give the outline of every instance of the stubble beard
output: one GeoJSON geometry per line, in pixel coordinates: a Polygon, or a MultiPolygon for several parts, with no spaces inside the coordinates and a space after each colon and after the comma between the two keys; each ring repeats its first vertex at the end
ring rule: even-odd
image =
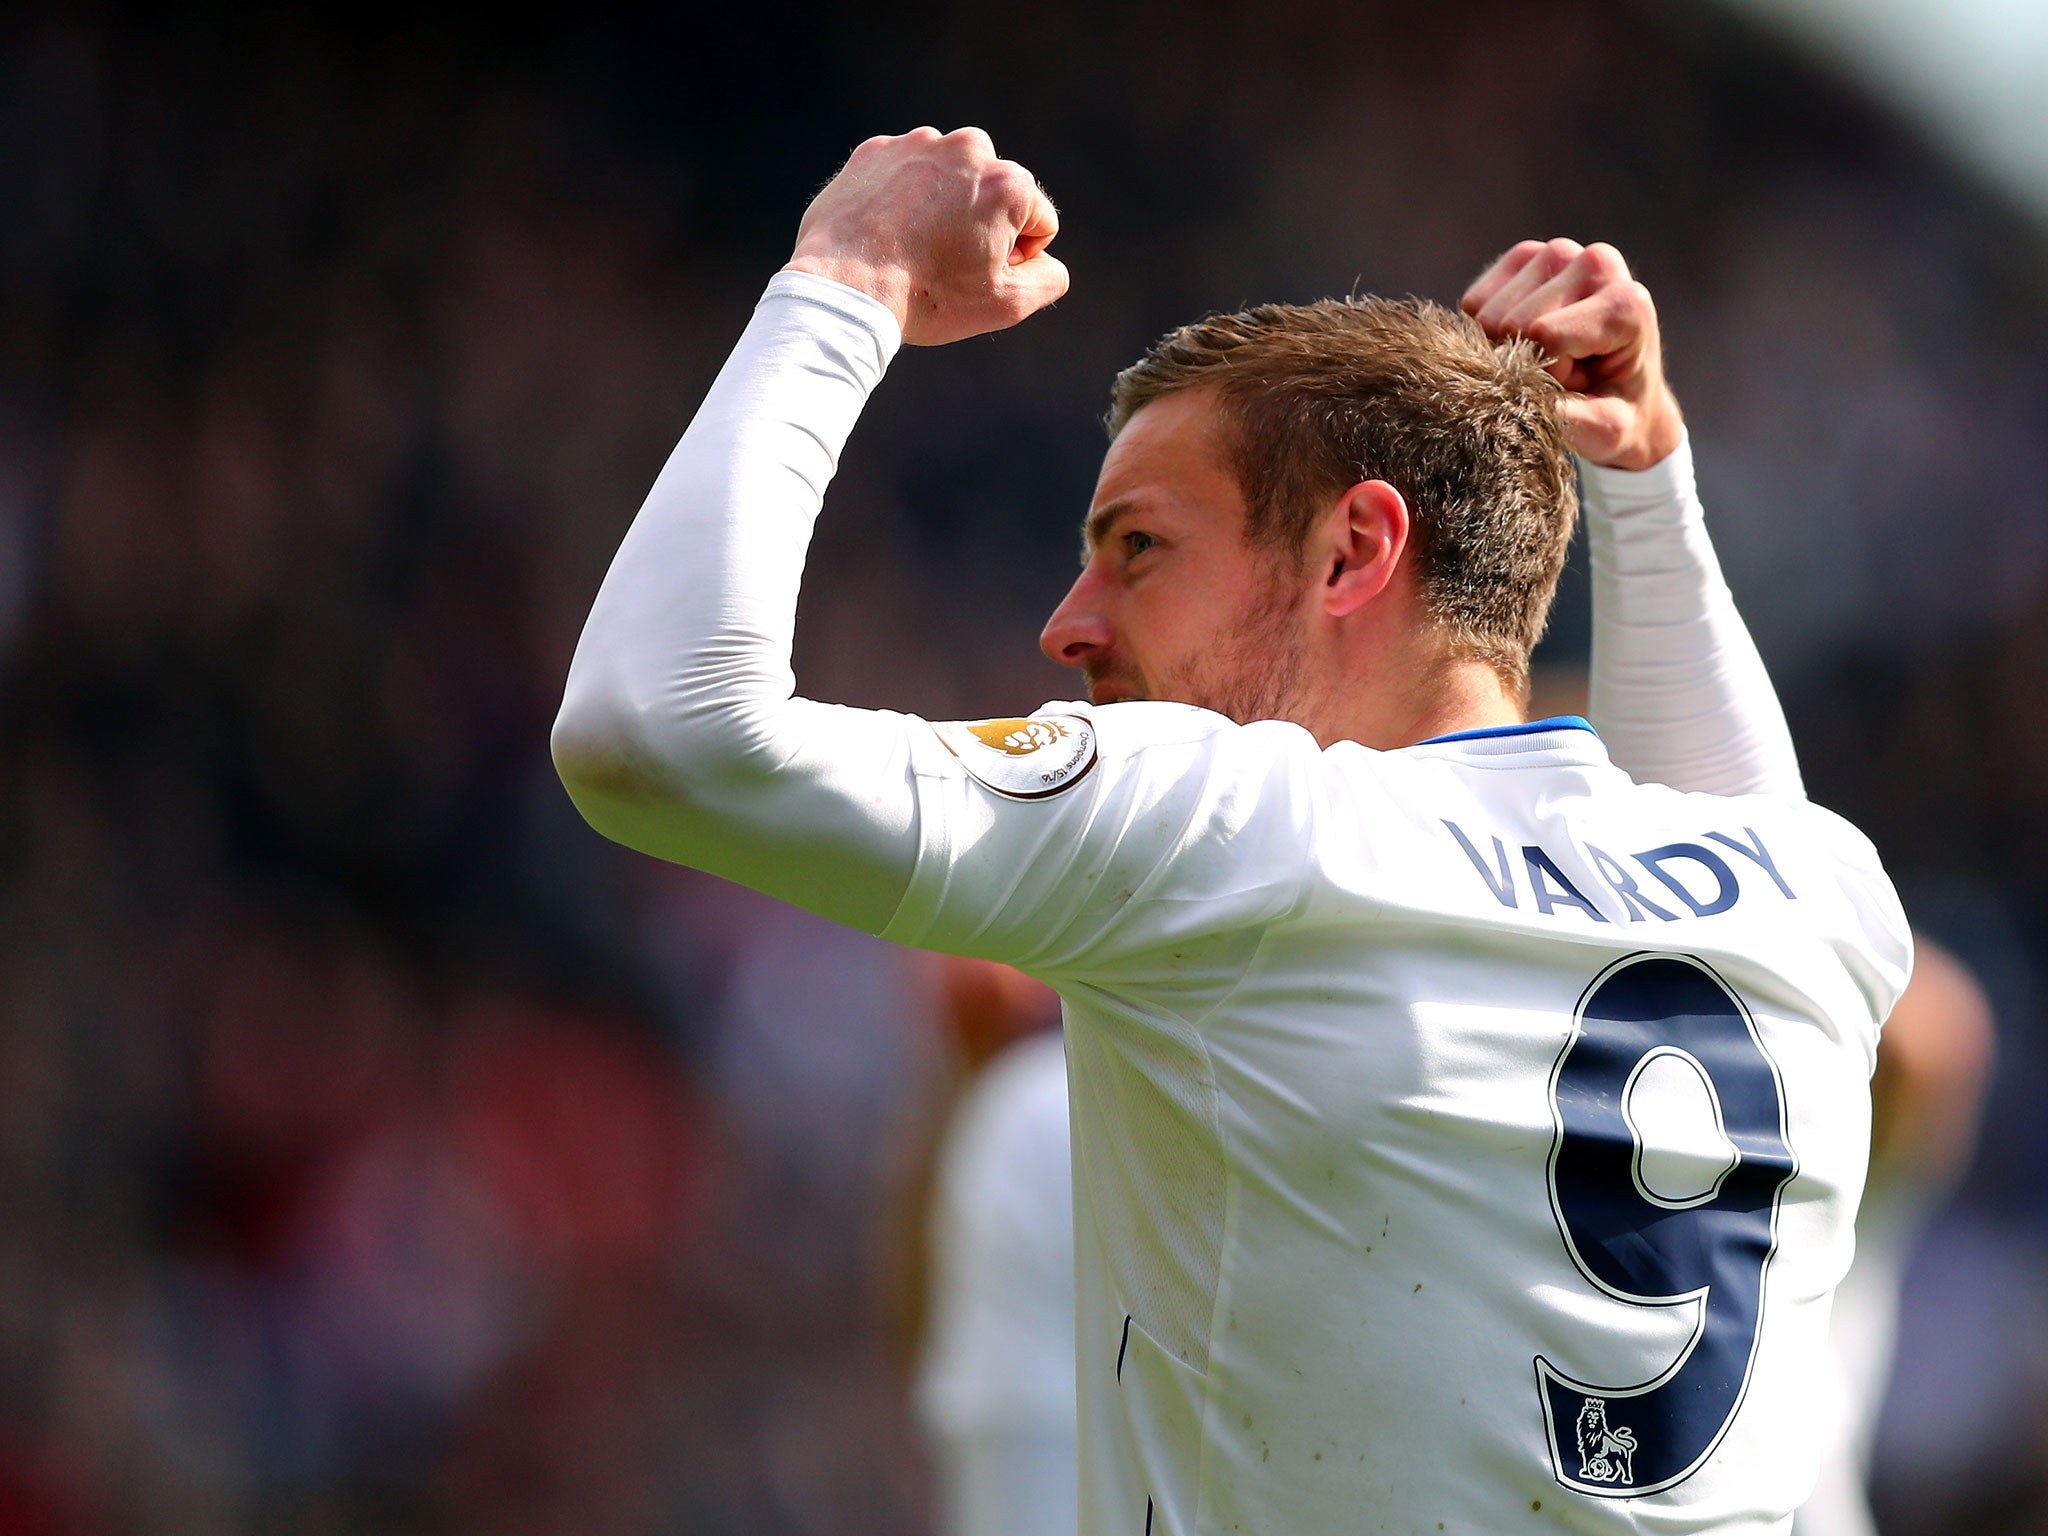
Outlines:
{"type": "MultiPolygon", "coordinates": [[[[1237,723],[1297,718],[1304,678],[1301,662],[1305,646],[1296,609],[1298,594],[1291,582],[1275,580],[1253,595],[1209,649],[1163,672],[1153,687],[1138,686],[1135,680],[1117,679],[1134,697],[1183,703],[1214,711],[1237,723]]],[[[1105,679],[1090,673],[1091,694],[1105,679]]]]}

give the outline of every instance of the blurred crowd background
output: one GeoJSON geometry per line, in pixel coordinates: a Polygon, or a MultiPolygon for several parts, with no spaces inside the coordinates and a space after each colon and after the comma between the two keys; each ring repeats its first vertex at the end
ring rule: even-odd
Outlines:
{"type": "MultiPolygon", "coordinates": [[[[605,845],[579,822],[549,769],[545,738],[579,622],[623,527],[785,248],[808,195],[867,133],[978,122],[1059,199],[1073,296],[1017,333],[902,358],[856,437],[811,560],[798,671],[811,694],[947,717],[1015,713],[1071,690],[1035,653],[1036,629],[1070,577],[1111,375],[1159,331],[1211,308],[1364,289],[1453,298],[1489,256],[1524,235],[1613,240],[1657,294],[1724,562],[1790,706],[1813,793],[1874,835],[1919,922],[1978,970],[1999,1012],[2000,1066],[1978,1162],[1916,1260],[1876,1473],[1887,1536],[2048,1530],[2048,236],[1927,150],[1876,101],[1712,9],[1588,0],[987,3],[580,10],[478,33],[425,7],[284,15],[20,6],[0,17],[0,1533],[908,1533],[929,1529],[928,1486],[888,1325],[907,1196],[952,1070],[918,957],[605,845]]],[[[1581,665],[1586,631],[1580,564],[1541,659],[1581,665]]]]}

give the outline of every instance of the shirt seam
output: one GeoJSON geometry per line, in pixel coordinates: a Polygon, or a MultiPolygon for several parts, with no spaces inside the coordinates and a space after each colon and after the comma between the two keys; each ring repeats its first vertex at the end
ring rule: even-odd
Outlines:
{"type": "Polygon", "coordinates": [[[915,828],[915,849],[910,877],[887,923],[876,932],[878,937],[910,947],[918,947],[936,922],[942,901],[929,888],[942,887],[950,866],[951,840],[943,817],[930,817],[925,802],[924,780],[932,776],[917,763],[917,743],[912,735],[909,760],[915,828]],[[928,821],[938,823],[929,843],[925,834],[928,821]],[[897,930],[907,921],[913,925],[908,933],[897,930]]]}
{"type": "MultiPolygon", "coordinates": [[[[1220,1404],[1221,1377],[1216,1368],[1216,1351],[1223,1329],[1230,1260],[1241,1218],[1241,1160],[1235,1137],[1227,1131],[1222,1111],[1225,1095],[1206,1028],[1241,992],[1266,953],[1277,930],[1294,919],[1308,904],[1311,882],[1305,871],[1290,907],[1264,924],[1252,953],[1225,994],[1190,1025],[1191,1034],[1202,1055],[1205,1073],[1214,1086],[1211,1101],[1212,1133],[1216,1138],[1224,1174],[1224,1227],[1219,1239],[1215,1285],[1211,1297],[1210,1319],[1205,1331],[1201,1435],[1194,1486],[1196,1529],[1202,1529],[1211,1496],[1210,1474],[1217,1438],[1211,1429],[1220,1404]]],[[[1381,909],[1375,901],[1370,912],[1376,917],[1381,909]]]]}

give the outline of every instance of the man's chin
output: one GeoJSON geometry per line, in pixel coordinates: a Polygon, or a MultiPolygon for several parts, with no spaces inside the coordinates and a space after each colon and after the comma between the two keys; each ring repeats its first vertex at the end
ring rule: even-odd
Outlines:
{"type": "Polygon", "coordinates": [[[1090,703],[1098,707],[1117,703],[1143,701],[1148,696],[1134,685],[1120,681],[1089,679],[1087,691],[1090,703]]]}

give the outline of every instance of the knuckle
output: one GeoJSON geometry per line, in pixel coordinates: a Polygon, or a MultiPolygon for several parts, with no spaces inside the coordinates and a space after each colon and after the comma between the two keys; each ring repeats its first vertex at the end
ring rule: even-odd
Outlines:
{"type": "Polygon", "coordinates": [[[1039,192],[1035,178],[1023,167],[1014,161],[997,160],[989,170],[988,179],[1006,205],[1020,212],[1028,208],[1039,192]]]}
{"type": "Polygon", "coordinates": [[[928,125],[920,125],[901,136],[902,140],[921,143],[934,143],[940,141],[943,136],[935,127],[928,125]]]}
{"type": "Polygon", "coordinates": [[[946,141],[956,143],[976,153],[993,158],[994,148],[992,139],[983,129],[971,126],[963,126],[944,136],[946,141]]]}
{"type": "Polygon", "coordinates": [[[1652,313],[1647,290],[1639,282],[1620,282],[1608,286],[1597,296],[1604,324],[1630,332],[1640,332],[1652,313]]]}
{"type": "Polygon", "coordinates": [[[1554,238],[1544,243],[1544,262],[1553,274],[1562,270],[1582,254],[1583,248],[1578,242],[1567,238],[1554,238]]]}
{"type": "Polygon", "coordinates": [[[1629,275],[1627,264],[1619,251],[1613,245],[1603,242],[1597,242],[1585,247],[1581,260],[1592,273],[1604,281],[1625,280],[1629,275]]]}

